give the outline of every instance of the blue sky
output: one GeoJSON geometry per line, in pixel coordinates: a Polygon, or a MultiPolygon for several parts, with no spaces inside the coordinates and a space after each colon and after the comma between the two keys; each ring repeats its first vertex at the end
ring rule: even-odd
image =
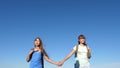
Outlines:
{"type": "MultiPolygon", "coordinates": [[[[120,61],[119,57],[120,57],[119,51],[120,47],[120,41],[119,43],[120,37],[120,7],[120,1],[118,0],[66,0],[44,0],[46,1],[40,0],[19,0],[21,1],[15,0],[1,0],[0,3],[0,55],[0,68],[28,68],[30,64],[25,61],[27,54],[31,48],[33,48],[33,42],[36,37],[41,37],[42,41],[43,39],[44,46],[47,52],[51,59],[58,61],[62,60],[72,49],[77,43],[77,38],[80,34],[84,34],[87,38],[87,43],[91,49],[92,54],[92,58],[90,59],[91,65],[92,68],[119,68],[120,66],[120,61]]],[[[74,54],[69,60],[67,60],[61,68],[73,68],[74,62],[75,62],[74,58],[74,54]]],[[[58,68],[58,67],[49,63],[45,61],[45,68],[58,68]]]]}

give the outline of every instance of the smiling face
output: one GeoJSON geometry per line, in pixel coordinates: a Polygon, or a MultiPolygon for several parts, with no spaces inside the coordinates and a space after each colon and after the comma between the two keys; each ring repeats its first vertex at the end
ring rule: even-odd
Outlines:
{"type": "Polygon", "coordinates": [[[84,38],[80,38],[79,41],[82,45],[83,44],[85,43],[85,39],[84,38]]]}
{"type": "Polygon", "coordinates": [[[80,44],[84,44],[85,46],[85,40],[86,42],[85,37],[84,35],[80,35],[78,38],[78,43],[80,44]]]}
{"type": "Polygon", "coordinates": [[[40,45],[40,39],[36,38],[38,39],[35,39],[34,45],[36,46],[34,47],[39,47],[40,45]]]}

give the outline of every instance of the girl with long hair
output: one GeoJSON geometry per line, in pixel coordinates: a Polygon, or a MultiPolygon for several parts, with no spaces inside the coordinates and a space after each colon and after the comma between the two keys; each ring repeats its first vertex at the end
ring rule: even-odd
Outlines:
{"type": "Polygon", "coordinates": [[[75,53],[77,53],[77,54],[76,58],[75,58],[78,64],[77,63],[77,67],[75,65],[75,68],[86,68],[90,68],[90,65],[89,60],[91,56],[90,52],[90,48],[88,47],[86,43],[86,39],[84,35],[79,35],[78,40],[78,45],[74,46],[72,51],[61,61],[60,61],[58,65],[61,66],[62,66],[63,63],[68,59],[75,53]],[[78,66],[79,66],[80,67],[78,67],[78,66]]]}
{"type": "Polygon", "coordinates": [[[44,59],[45,59],[49,62],[53,64],[57,65],[58,63],[51,60],[47,54],[44,48],[43,49],[43,44],[41,39],[38,37],[34,40],[34,48],[29,51],[31,52],[29,52],[27,57],[26,60],[28,63],[30,60],[30,66],[28,67],[33,68],[44,68],[44,59]]]}

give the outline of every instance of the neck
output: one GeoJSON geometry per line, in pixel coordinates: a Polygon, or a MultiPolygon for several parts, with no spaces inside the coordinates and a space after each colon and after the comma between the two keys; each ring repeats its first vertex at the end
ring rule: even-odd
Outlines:
{"type": "Polygon", "coordinates": [[[39,49],[39,47],[37,46],[34,48],[39,49]]]}
{"type": "Polygon", "coordinates": [[[35,51],[41,52],[39,51],[41,51],[39,47],[35,47],[35,51]]]}
{"type": "Polygon", "coordinates": [[[80,43],[80,45],[85,46],[84,44],[80,43]]]}

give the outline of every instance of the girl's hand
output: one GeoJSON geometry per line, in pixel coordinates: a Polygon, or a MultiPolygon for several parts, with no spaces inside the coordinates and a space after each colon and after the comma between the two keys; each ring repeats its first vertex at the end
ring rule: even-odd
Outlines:
{"type": "Polygon", "coordinates": [[[38,49],[34,49],[34,51],[38,51],[38,49]]]}
{"type": "Polygon", "coordinates": [[[30,56],[34,51],[34,49],[31,49],[29,53],[30,56]]]}
{"type": "Polygon", "coordinates": [[[65,63],[63,61],[59,61],[61,62],[57,62],[59,63],[56,65],[61,66],[65,63]]]}
{"type": "Polygon", "coordinates": [[[90,48],[88,46],[88,51],[90,51],[90,48]]]}
{"type": "Polygon", "coordinates": [[[55,62],[55,66],[56,64],[58,67],[59,62],[55,62]]]}

